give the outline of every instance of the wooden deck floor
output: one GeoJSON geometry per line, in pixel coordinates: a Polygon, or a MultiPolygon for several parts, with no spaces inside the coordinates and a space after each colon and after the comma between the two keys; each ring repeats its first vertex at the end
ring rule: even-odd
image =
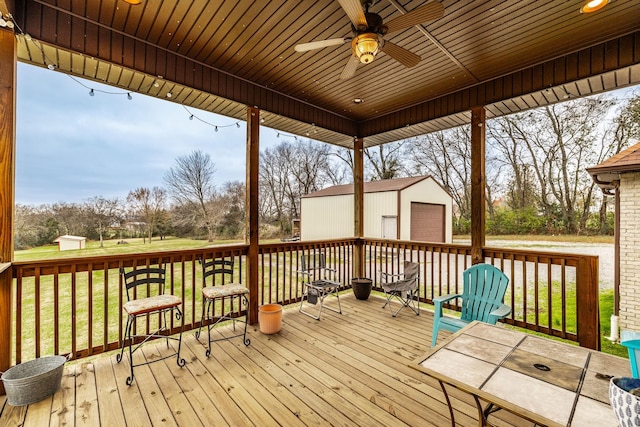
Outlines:
{"type": "MultiPolygon", "coordinates": [[[[1,400],[0,425],[19,426],[124,426],[170,425],[191,426],[294,426],[317,425],[358,426],[444,426],[452,424],[439,384],[407,365],[426,352],[431,341],[432,313],[425,309],[419,317],[404,309],[396,319],[381,307],[384,300],[374,295],[366,301],[356,300],[350,292],[341,296],[343,315],[325,311],[320,322],[300,314],[297,306],[285,309],[282,332],[275,335],[262,335],[256,326],[250,328],[251,345],[245,348],[240,339],[215,344],[210,358],[205,358],[205,346],[196,340],[192,331],[184,334],[182,355],[188,361],[184,368],[179,368],[173,358],[136,369],[136,378],[132,386],[125,386],[129,362],[116,363],[115,354],[102,355],[93,359],[67,363],[60,390],[52,397],[26,407],[12,407],[1,400]]],[[[471,398],[452,389],[451,394],[456,413],[456,423],[463,426],[477,425],[476,410],[471,398]]],[[[153,358],[167,351],[165,343],[150,343],[143,348],[144,357],[153,358]]],[[[507,414],[501,414],[502,419],[494,419],[497,425],[527,425],[524,421],[507,414]]]]}

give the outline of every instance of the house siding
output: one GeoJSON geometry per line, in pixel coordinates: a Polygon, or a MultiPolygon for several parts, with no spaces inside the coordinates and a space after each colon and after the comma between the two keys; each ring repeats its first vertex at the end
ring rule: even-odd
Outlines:
{"type": "Polygon", "coordinates": [[[640,240],[640,200],[640,173],[627,173],[621,174],[620,189],[620,237],[620,303],[619,320],[621,329],[640,330],[640,291],[640,259],[637,252],[637,244],[640,240]]]}

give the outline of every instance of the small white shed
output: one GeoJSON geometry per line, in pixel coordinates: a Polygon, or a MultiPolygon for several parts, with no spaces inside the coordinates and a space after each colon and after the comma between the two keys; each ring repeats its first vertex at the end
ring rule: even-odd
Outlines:
{"type": "Polygon", "coordinates": [[[86,246],[86,237],[75,236],[69,235],[64,235],[57,238],[52,242],[58,243],[59,247],[59,251],[84,249],[86,246]]]}
{"type": "MultiPolygon", "coordinates": [[[[412,177],[368,182],[364,183],[364,237],[448,243],[452,243],[452,197],[441,185],[430,176],[412,177]]],[[[352,237],[354,233],[354,210],[353,183],[329,187],[302,197],[301,202],[301,240],[316,240],[352,237]]]]}

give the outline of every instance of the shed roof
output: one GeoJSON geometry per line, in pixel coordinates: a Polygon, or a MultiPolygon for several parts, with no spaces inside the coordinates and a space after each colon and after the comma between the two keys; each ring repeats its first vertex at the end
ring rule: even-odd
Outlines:
{"type": "MultiPolygon", "coordinates": [[[[394,191],[400,191],[419,182],[429,178],[434,179],[429,175],[421,176],[401,178],[382,180],[377,181],[365,182],[363,188],[363,193],[368,193],[394,191]]],[[[304,198],[321,197],[343,195],[349,195],[354,193],[353,184],[346,184],[333,186],[308,194],[302,197],[304,198]]]]}
{"type": "Polygon", "coordinates": [[[77,236],[69,235],[62,235],[64,236],[60,236],[53,241],[54,243],[58,242],[62,240],[78,240],[76,241],[86,240],[86,237],[77,236]]]}

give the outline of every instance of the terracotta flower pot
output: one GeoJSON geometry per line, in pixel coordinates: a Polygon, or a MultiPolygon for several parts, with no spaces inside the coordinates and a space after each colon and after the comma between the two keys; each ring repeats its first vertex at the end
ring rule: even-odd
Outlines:
{"type": "Polygon", "coordinates": [[[274,334],[279,332],[282,327],[282,305],[278,304],[266,304],[259,307],[258,317],[260,330],[263,334],[274,334]]]}
{"type": "Polygon", "coordinates": [[[368,278],[353,278],[351,281],[353,292],[357,299],[362,300],[367,300],[370,295],[372,288],[372,279],[368,278]]]}

